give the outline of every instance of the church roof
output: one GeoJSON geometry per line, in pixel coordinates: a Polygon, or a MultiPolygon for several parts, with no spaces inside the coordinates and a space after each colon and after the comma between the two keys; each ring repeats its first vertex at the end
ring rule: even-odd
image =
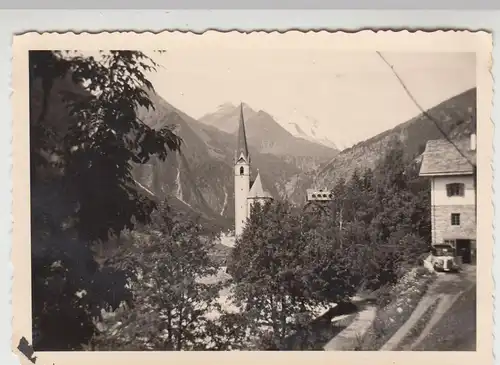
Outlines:
{"type": "Polygon", "coordinates": [[[258,172],[255,180],[251,187],[250,191],[249,192],[248,198],[269,198],[273,197],[267,192],[263,189],[260,173],[258,172]]]}
{"type": "Polygon", "coordinates": [[[249,156],[247,142],[245,127],[244,123],[243,110],[243,104],[241,104],[240,111],[239,128],[238,132],[237,151],[236,150],[237,155],[236,158],[239,159],[243,153],[244,158],[248,160],[249,156]]]}
{"type": "Polygon", "coordinates": [[[426,145],[420,170],[420,176],[447,175],[462,175],[473,174],[473,167],[469,162],[476,163],[476,151],[470,149],[470,141],[467,139],[453,141],[455,145],[444,139],[439,140],[429,140],[426,145]],[[456,150],[459,148],[460,152],[456,150]]]}

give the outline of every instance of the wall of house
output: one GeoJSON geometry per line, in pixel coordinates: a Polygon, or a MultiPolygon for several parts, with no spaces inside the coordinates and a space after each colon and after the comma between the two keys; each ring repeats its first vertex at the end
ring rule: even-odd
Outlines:
{"type": "Polygon", "coordinates": [[[476,240],[476,215],[473,176],[441,176],[431,178],[431,203],[432,235],[433,243],[442,243],[446,240],[451,239],[467,239],[476,240]],[[448,197],[447,192],[446,185],[452,183],[464,183],[464,196],[454,196],[448,197]],[[460,213],[460,225],[456,226],[451,224],[451,213],[460,213]]]}
{"type": "Polygon", "coordinates": [[[432,231],[433,243],[442,243],[446,240],[451,239],[467,239],[476,240],[476,228],[475,209],[474,205],[441,205],[432,207],[432,231]],[[451,224],[451,213],[460,213],[460,225],[456,226],[451,224]]]}
{"type": "Polygon", "coordinates": [[[470,176],[464,175],[466,176],[436,176],[431,179],[431,195],[432,205],[438,206],[445,205],[474,205],[475,201],[473,179],[472,175],[470,176]],[[462,183],[465,185],[464,192],[464,196],[458,196],[448,197],[447,192],[446,185],[452,183],[462,183]]]}

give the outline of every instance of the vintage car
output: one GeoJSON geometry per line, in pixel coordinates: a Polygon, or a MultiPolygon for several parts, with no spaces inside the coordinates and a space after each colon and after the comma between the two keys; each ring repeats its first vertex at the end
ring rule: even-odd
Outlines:
{"type": "Polygon", "coordinates": [[[457,263],[455,249],[451,245],[445,244],[438,244],[433,246],[431,251],[432,257],[432,265],[436,271],[455,272],[459,270],[459,266],[457,263]]]}

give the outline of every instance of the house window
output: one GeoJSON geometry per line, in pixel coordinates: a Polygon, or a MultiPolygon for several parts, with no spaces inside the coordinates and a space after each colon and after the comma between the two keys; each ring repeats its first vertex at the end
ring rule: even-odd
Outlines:
{"type": "Polygon", "coordinates": [[[242,167],[244,166],[240,167],[240,175],[243,175],[244,173],[244,167],[242,167]]]}
{"type": "Polygon", "coordinates": [[[455,196],[463,196],[464,194],[464,184],[462,183],[452,183],[446,185],[447,195],[448,197],[455,196]]]}
{"type": "Polygon", "coordinates": [[[458,226],[460,225],[460,214],[456,213],[452,213],[451,216],[451,225],[458,226]]]}

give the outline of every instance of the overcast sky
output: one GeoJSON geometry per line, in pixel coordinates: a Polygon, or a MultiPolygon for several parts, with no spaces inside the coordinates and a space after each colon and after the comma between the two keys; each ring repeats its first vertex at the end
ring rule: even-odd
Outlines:
{"type": "MultiPolygon", "coordinates": [[[[308,130],[308,118],[319,121],[321,132],[328,138],[344,147],[382,132],[419,114],[418,108],[408,97],[391,70],[375,52],[343,52],[317,47],[309,49],[280,48],[276,49],[242,48],[226,46],[212,49],[208,53],[207,48],[179,47],[152,57],[163,66],[151,79],[158,93],[172,104],[195,118],[216,110],[219,105],[229,102],[237,104],[243,101],[256,110],[262,109],[269,113],[286,128],[290,128],[289,122],[294,122],[308,130]]],[[[475,76],[475,55],[471,53],[382,53],[399,74],[415,97],[424,108],[429,108],[476,85],[475,76]]]]}

